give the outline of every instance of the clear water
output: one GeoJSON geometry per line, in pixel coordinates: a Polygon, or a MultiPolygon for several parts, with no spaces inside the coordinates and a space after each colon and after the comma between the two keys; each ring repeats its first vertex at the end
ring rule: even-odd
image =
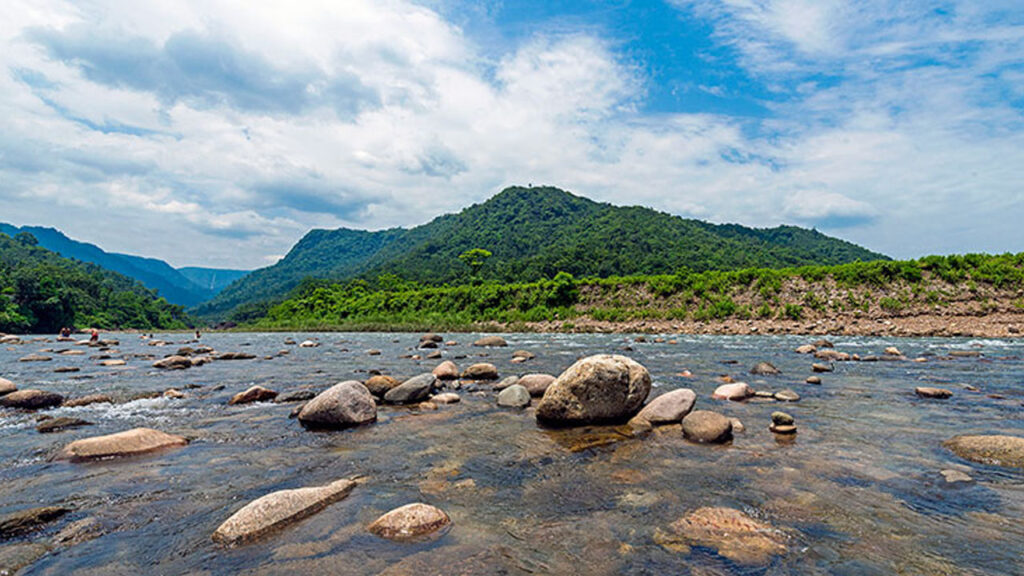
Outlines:
{"type": "MultiPolygon", "coordinates": [[[[292,404],[226,405],[232,395],[256,383],[283,393],[305,388],[319,391],[340,380],[363,379],[372,368],[401,378],[430,370],[438,361],[411,361],[418,334],[208,334],[202,341],[220,351],[250,351],[261,359],[215,362],[185,371],[159,372],[131,354],[169,354],[177,347],[148,348],[136,335],[121,335],[120,354],[128,356],[128,368],[102,368],[87,356],[57,357],[49,363],[18,363],[18,357],[61,343],[35,343],[0,350],[0,374],[20,384],[76,396],[100,392],[118,395],[180,387],[189,397],[51,410],[48,414],[81,417],[96,425],[46,436],[35,431],[35,416],[0,410],[0,514],[34,506],[64,504],[76,511],[47,530],[23,539],[45,541],[65,523],[88,516],[101,520],[105,535],[71,548],[58,548],[25,570],[26,574],[541,574],[1024,574],[1024,471],[969,463],[942,449],[941,442],[959,433],[1024,433],[1024,341],[838,338],[837,350],[873,355],[894,344],[909,356],[942,355],[951,349],[980,350],[985,357],[913,362],[839,363],[820,387],[804,384],[812,359],[791,351],[812,337],[678,337],[679,344],[637,343],[626,353],[650,369],[658,393],[685,386],[698,392],[698,405],[742,419],[747,429],[729,446],[711,447],[686,443],[677,425],[629,439],[612,427],[553,431],[538,427],[531,411],[500,410],[487,386],[476,392],[460,391],[462,402],[430,412],[382,406],[377,424],[345,431],[310,432],[288,417],[292,404]],[[765,566],[741,566],[698,546],[688,556],[660,547],[653,533],[700,506],[736,507],[787,532],[789,552],[765,566]],[[218,525],[248,501],[275,490],[321,484],[358,474],[364,481],[346,500],[253,544],[226,550],[209,539],[218,525]],[[124,430],[142,425],[190,437],[190,446],[152,456],[86,464],[50,461],[55,452],[74,439],[124,430]],[[383,541],[364,530],[380,513],[416,500],[436,505],[453,517],[453,528],[437,541],[412,544],[383,541]],[[793,388],[803,397],[799,403],[726,403],[709,398],[723,373],[766,390],[793,388]],[[767,429],[772,410],[792,413],[800,429],[795,441],[780,443],[767,429]],[[946,401],[917,399],[912,389],[922,384],[951,388],[956,396],[946,401]],[[782,376],[756,377],[746,372],[761,359],[780,367],[782,376]],[[968,472],[976,482],[947,485],[939,471],[952,468],[968,472]],[[324,345],[310,350],[282,344],[289,335],[298,341],[317,336],[324,345]],[[81,366],[79,374],[54,374],[61,365],[81,366]],[[263,360],[287,347],[290,355],[263,360]]],[[[557,374],[581,356],[621,350],[629,336],[512,334],[508,350],[468,347],[475,335],[453,334],[462,345],[444,351],[462,367],[474,361],[492,361],[503,375],[542,372],[557,374]],[[511,351],[522,348],[538,354],[527,364],[511,364],[511,351]]]]}

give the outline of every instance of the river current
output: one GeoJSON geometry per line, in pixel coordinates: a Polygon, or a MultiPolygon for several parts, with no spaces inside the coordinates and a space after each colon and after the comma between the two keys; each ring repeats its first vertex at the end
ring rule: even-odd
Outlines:
{"type": "Polygon", "coordinates": [[[747,429],[724,447],[686,442],[677,424],[632,437],[614,426],[551,431],[537,425],[533,412],[499,408],[488,384],[462,386],[461,402],[431,410],[381,406],[377,423],[344,431],[307,431],[288,415],[296,404],[227,405],[231,396],[255,384],[283,393],[306,389],[318,392],[343,380],[365,380],[372,369],[401,379],[430,371],[440,360],[412,360],[419,335],[374,333],[262,334],[210,333],[201,340],[219,352],[248,352],[257,359],[213,362],[186,370],[160,372],[145,355],[164,356],[185,344],[186,334],[155,335],[170,344],[154,348],[136,334],[111,334],[121,343],[105,354],[128,360],[125,367],[100,367],[95,349],[50,340],[0,348],[0,375],[23,388],[39,388],[72,398],[101,392],[119,398],[177,388],[185,398],[155,398],[29,413],[0,409],[0,515],[38,506],[61,505],[74,511],[42,531],[0,543],[0,549],[27,542],[47,542],[67,523],[90,517],[103,526],[101,536],[70,547],[56,546],[22,571],[31,575],[242,574],[1024,574],[1024,470],[966,462],[941,445],[957,434],[996,433],[1024,436],[1024,340],[834,338],[837,351],[879,356],[887,345],[928,361],[838,362],[820,385],[805,384],[813,358],[792,351],[814,337],[661,335],[678,343],[635,343],[630,335],[508,334],[509,348],[470,347],[479,334],[444,334],[461,344],[440,349],[461,368],[475,362],[492,362],[503,376],[539,372],[557,375],[581,356],[612,352],[628,355],[651,371],[655,395],[681,387],[697,392],[697,407],[740,419],[747,429]],[[784,532],[787,551],[764,564],[738,564],[707,547],[695,546],[688,554],[659,544],[656,532],[704,505],[735,508],[784,532]],[[210,540],[216,527],[246,503],[267,493],[359,476],[360,484],[348,497],[313,516],[249,544],[228,549],[210,540]],[[52,457],[70,441],[142,426],[188,437],[188,446],[142,457],[86,463],[55,461],[52,457]],[[426,502],[447,511],[454,524],[441,538],[402,544],[377,538],[365,529],[379,514],[411,502],[426,502]],[[796,390],[799,402],[729,402],[710,399],[723,374],[765,391],[796,390]],[[81,418],[94,424],[50,435],[36,432],[38,414],[81,418]],[[781,409],[794,416],[799,433],[785,440],[769,432],[770,414],[781,409]],[[916,385],[952,389],[950,400],[918,399],[916,385]],[[782,375],[756,377],[748,372],[759,361],[773,362],[782,375]],[[18,362],[20,357],[46,349],[51,362],[18,362]],[[943,470],[966,472],[973,481],[947,483],[943,470]],[[319,340],[317,349],[284,344],[286,338],[319,340]],[[537,355],[523,365],[510,362],[517,348],[537,355]],[[979,357],[947,357],[951,350],[980,351],[979,357]],[[63,366],[80,368],[80,372],[56,373],[63,366]],[[86,355],[59,355],[71,347],[86,355]]]}

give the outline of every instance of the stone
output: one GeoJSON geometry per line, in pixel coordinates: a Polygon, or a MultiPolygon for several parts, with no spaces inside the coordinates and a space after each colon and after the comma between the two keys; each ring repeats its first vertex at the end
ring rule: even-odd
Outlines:
{"type": "Polygon", "coordinates": [[[478,363],[469,366],[463,371],[462,378],[469,380],[494,380],[498,378],[498,370],[493,364],[485,363],[478,363]]]}
{"type": "Polygon", "coordinates": [[[442,352],[438,350],[435,350],[425,355],[427,356],[423,357],[428,360],[439,359],[443,357],[443,356],[442,352]]]}
{"type": "Polygon", "coordinates": [[[257,355],[248,353],[240,352],[226,352],[216,356],[215,360],[244,360],[255,359],[257,355]]]}
{"type": "Polygon", "coordinates": [[[694,442],[703,443],[723,443],[732,439],[732,423],[730,419],[718,413],[705,410],[696,410],[686,415],[682,420],[682,429],[685,438],[694,442]]]}
{"type": "Polygon", "coordinates": [[[109,367],[113,367],[124,366],[128,363],[122,359],[107,359],[109,360],[104,360],[98,363],[100,366],[109,367]]]}
{"type": "Polygon", "coordinates": [[[505,389],[513,385],[518,384],[519,378],[518,376],[513,375],[507,377],[496,383],[492,385],[492,389],[496,391],[500,391],[505,389]]]}
{"type": "Polygon", "coordinates": [[[537,356],[533,353],[525,350],[515,350],[512,355],[513,358],[521,358],[525,360],[530,360],[535,358],[537,356]]]}
{"type": "Polygon", "coordinates": [[[382,398],[390,390],[398,386],[401,382],[391,376],[383,375],[376,375],[369,378],[364,384],[371,394],[379,398],[382,398]]]}
{"type": "Polygon", "coordinates": [[[943,445],[962,458],[980,463],[1005,467],[1024,468],[1024,437],[1004,435],[961,435],[944,442],[943,445]]]}
{"type": "Polygon", "coordinates": [[[719,399],[735,401],[741,401],[747,399],[755,394],[754,390],[746,383],[738,382],[736,383],[724,384],[716,388],[712,396],[713,399],[719,399]]]}
{"type": "Polygon", "coordinates": [[[817,348],[834,348],[834,344],[830,341],[826,339],[820,339],[811,344],[817,348]]]}
{"type": "Polygon", "coordinates": [[[184,356],[172,355],[156,361],[152,365],[152,367],[160,369],[172,370],[185,369],[193,366],[192,360],[184,356]]]}
{"type": "Polygon", "coordinates": [[[948,355],[954,358],[976,358],[982,355],[980,351],[974,350],[951,350],[948,355]]]}
{"type": "Polygon", "coordinates": [[[830,361],[849,361],[851,357],[846,353],[836,351],[832,349],[823,350],[819,349],[814,355],[815,358],[830,361]]]}
{"type": "Polygon", "coordinates": [[[538,404],[536,414],[538,421],[553,425],[576,425],[619,422],[627,420],[639,412],[651,389],[651,378],[646,368],[630,358],[619,355],[602,354],[588,357],[578,361],[565,371],[550,385],[538,404]]]}
{"type": "Polygon", "coordinates": [[[461,401],[461,397],[457,394],[448,392],[450,393],[444,393],[433,396],[430,400],[436,404],[450,404],[457,403],[461,401]]]}
{"type": "Polygon", "coordinates": [[[30,566],[43,557],[49,552],[49,548],[45,545],[37,543],[17,543],[0,547],[0,576],[8,576],[22,574],[21,569],[30,566]]]}
{"type": "Polygon", "coordinates": [[[15,384],[9,380],[0,377],[0,396],[6,395],[13,392],[17,391],[17,388],[15,384]]]}
{"type": "Polygon", "coordinates": [[[57,506],[47,506],[22,510],[0,517],[0,539],[5,539],[30,533],[39,529],[43,526],[67,514],[70,510],[66,508],[57,506]]]}
{"type": "Polygon", "coordinates": [[[360,381],[346,381],[337,384],[316,396],[304,406],[298,415],[299,422],[308,427],[317,428],[345,428],[373,422],[377,419],[376,405],[370,392],[360,381]]]}
{"type": "Polygon", "coordinates": [[[794,425],[782,425],[772,424],[768,427],[770,431],[776,434],[786,435],[795,434],[798,428],[794,425]]]}
{"type": "Polygon", "coordinates": [[[163,398],[174,399],[182,399],[186,397],[184,393],[176,389],[172,388],[167,390],[163,393],[163,398]]]}
{"type": "Polygon", "coordinates": [[[820,377],[816,376],[810,376],[804,381],[808,384],[817,385],[821,385],[822,381],[820,377]]]}
{"type": "Polygon", "coordinates": [[[785,534],[768,524],[754,519],[738,510],[721,507],[702,507],[668,526],[668,534],[657,530],[654,540],[669,550],[689,553],[691,545],[716,549],[718,554],[741,565],[767,565],[773,556],[785,554],[787,550],[785,534]]]}
{"type": "Polygon", "coordinates": [[[834,370],[834,366],[817,363],[812,363],[812,371],[816,373],[820,373],[833,372],[834,370]]]}
{"type": "Polygon", "coordinates": [[[732,424],[732,432],[735,434],[741,434],[745,432],[745,425],[738,418],[732,417],[730,420],[732,424]]]}
{"type": "Polygon", "coordinates": [[[772,364],[768,362],[760,362],[751,369],[749,373],[756,375],[775,375],[780,374],[780,371],[772,364]]]}
{"type": "Polygon", "coordinates": [[[547,389],[557,378],[548,374],[527,374],[519,378],[518,384],[525,387],[533,397],[539,397],[543,396],[547,389]]]}
{"type": "Polygon", "coordinates": [[[437,378],[441,380],[453,380],[459,378],[459,370],[456,364],[450,360],[446,360],[433,369],[432,373],[437,378]]]}
{"type": "Polygon", "coordinates": [[[915,393],[916,395],[923,398],[940,399],[949,399],[953,394],[951,390],[932,387],[915,387],[915,393]]]}
{"type": "Polygon", "coordinates": [[[808,344],[797,347],[795,350],[796,353],[803,354],[813,354],[817,351],[817,347],[811,344],[808,344]]]}
{"type": "Polygon", "coordinates": [[[436,349],[440,346],[437,342],[429,340],[425,341],[421,341],[418,346],[419,349],[436,349]]]}
{"type": "Polygon", "coordinates": [[[497,400],[497,404],[502,407],[523,408],[529,405],[531,401],[531,397],[528,390],[524,387],[518,384],[514,384],[504,389],[498,394],[497,400]]]}
{"type": "Polygon", "coordinates": [[[278,396],[274,399],[274,403],[279,404],[301,402],[305,402],[312,399],[317,395],[311,390],[298,390],[291,392],[285,393],[278,396]]]}
{"type": "Polygon", "coordinates": [[[771,414],[771,419],[773,424],[778,425],[793,425],[795,422],[794,418],[790,415],[784,412],[776,411],[771,414]]]}
{"type": "Polygon", "coordinates": [[[961,482],[966,483],[973,482],[973,478],[964,472],[952,469],[947,469],[940,471],[940,473],[948,484],[959,483],[961,482]]]}
{"type": "Polygon", "coordinates": [[[419,539],[433,534],[450,526],[451,521],[448,515],[438,508],[422,503],[412,503],[393,510],[383,515],[373,522],[368,528],[370,532],[382,538],[400,541],[419,539]]]}
{"type": "Polygon", "coordinates": [[[113,399],[109,396],[104,394],[93,394],[64,401],[62,405],[66,407],[78,407],[101,403],[113,403],[113,399]]]}
{"type": "Polygon", "coordinates": [[[299,348],[315,348],[320,346],[320,343],[312,340],[305,340],[299,344],[299,348]]]}
{"type": "Polygon", "coordinates": [[[884,349],[884,354],[890,356],[903,356],[902,352],[898,348],[890,346],[884,349]]]}
{"type": "Polygon", "coordinates": [[[420,342],[428,342],[440,343],[443,341],[443,337],[435,333],[426,333],[420,337],[420,342]]]}
{"type": "Polygon", "coordinates": [[[398,386],[388,391],[384,396],[384,401],[391,404],[410,404],[417,403],[427,398],[437,383],[437,379],[432,373],[426,373],[414,377],[407,380],[398,386]]]}
{"type": "Polygon", "coordinates": [[[71,366],[66,366],[62,367],[58,367],[54,369],[54,373],[71,373],[80,372],[80,368],[71,366]]]}
{"type": "Polygon", "coordinates": [[[57,457],[58,459],[76,461],[84,461],[141,455],[175,447],[185,446],[189,443],[185,438],[146,428],[138,428],[109,435],[78,440],[67,445],[57,457]]]}
{"type": "Polygon", "coordinates": [[[258,402],[265,402],[273,400],[278,396],[277,392],[258,385],[255,385],[246,390],[235,395],[229,400],[229,405],[248,404],[258,402]]]}
{"type": "Polygon", "coordinates": [[[378,356],[382,354],[381,350],[377,349],[371,349],[366,351],[366,354],[370,356],[378,356]]]}
{"type": "Polygon", "coordinates": [[[103,534],[104,529],[101,523],[95,518],[89,517],[71,523],[64,527],[54,536],[53,541],[55,545],[66,547],[74,546],[93,539],[97,538],[103,534]]]}
{"type": "Polygon", "coordinates": [[[787,402],[796,402],[800,400],[799,394],[792,390],[788,389],[774,393],[774,398],[777,400],[787,402]]]}
{"type": "Polygon", "coordinates": [[[45,362],[52,361],[52,357],[47,356],[39,354],[30,354],[19,359],[19,362],[45,362]]]}
{"type": "Polygon", "coordinates": [[[507,341],[503,338],[499,336],[486,336],[476,340],[473,344],[473,346],[482,347],[507,347],[508,345],[507,341]]]}
{"type": "Polygon", "coordinates": [[[70,417],[58,417],[45,420],[38,424],[36,428],[39,433],[50,433],[59,432],[67,429],[92,425],[92,423],[81,419],[70,417]]]}
{"type": "Polygon", "coordinates": [[[653,425],[661,425],[679,423],[685,416],[691,412],[696,401],[696,395],[692,389],[677,389],[658,396],[651,400],[630,422],[638,424],[647,423],[653,425]]]}
{"type": "Polygon", "coordinates": [[[277,491],[263,496],[245,505],[218,527],[211,537],[214,541],[222,544],[235,545],[252,541],[271,532],[313,515],[334,503],[343,499],[355,488],[356,482],[348,479],[344,479],[322,486],[277,491]]]}
{"type": "Polygon", "coordinates": [[[33,389],[27,389],[23,390],[19,390],[0,396],[0,406],[11,408],[33,410],[50,408],[58,406],[63,402],[64,398],[60,394],[33,389]]]}

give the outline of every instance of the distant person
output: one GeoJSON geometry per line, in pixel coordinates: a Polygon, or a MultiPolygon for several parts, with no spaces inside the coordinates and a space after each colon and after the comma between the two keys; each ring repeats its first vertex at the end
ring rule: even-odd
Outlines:
{"type": "Polygon", "coordinates": [[[71,334],[71,329],[67,327],[63,327],[60,332],[60,336],[63,338],[69,338],[71,334]]]}
{"type": "Polygon", "coordinates": [[[200,331],[197,329],[195,333],[195,337],[198,341],[201,337],[200,331]]]}
{"type": "Polygon", "coordinates": [[[99,338],[99,333],[97,329],[93,328],[91,331],[90,340],[90,342],[98,342],[99,338]]]}

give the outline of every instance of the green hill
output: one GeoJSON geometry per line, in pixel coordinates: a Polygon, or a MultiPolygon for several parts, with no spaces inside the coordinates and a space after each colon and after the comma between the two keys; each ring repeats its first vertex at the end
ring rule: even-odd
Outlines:
{"type": "Polygon", "coordinates": [[[223,314],[236,307],[261,301],[280,300],[306,278],[341,280],[359,277],[372,281],[384,274],[423,284],[461,284],[471,281],[471,270],[458,257],[468,250],[481,248],[493,254],[479,268],[476,279],[506,282],[527,282],[550,278],[562,270],[577,277],[601,277],[763,267],[775,268],[887,259],[882,255],[817,232],[789,226],[767,229],[754,229],[736,225],[715,225],[640,207],[619,207],[586,199],[553,187],[510,187],[486,201],[415,228],[368,232],[344,229],[311,231],[278,264],[255,272],[232,284],[213,300],[197,308],[197,313],[210,316],[223,314]]]}
{"type": "Polygon", "coordinates": [[[0,232],[0,331],[22,333],[57,333],[63,326],[76,327],[158,329],[187,328],[187,320],[182,307],[170,304],[137,281],[95,265],[68,259],[37,245],[39,240],[27,232],[20,232],[14,238],[0,232]]]}

